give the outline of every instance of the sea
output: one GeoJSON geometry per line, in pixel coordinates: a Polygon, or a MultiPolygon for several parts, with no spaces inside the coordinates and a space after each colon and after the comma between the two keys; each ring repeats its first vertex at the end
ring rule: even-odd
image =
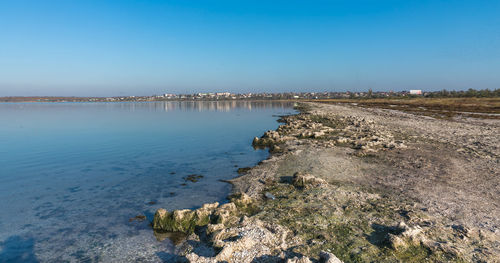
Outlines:
{"type": "Polygon", "coordinates": [[[219,101],[215,102],[169,101],[165,102],[56,103],[0,103],[0,262],[168,262],[175,257],[174,245],[170,239],[156,239],[150,224],[157,209],[193,209],[209,202],[224,202],[232,187],[224,181],[238,176],[236,169],[253,166],[268,157],[268,150],[253,149],[251,143],[253,138],[278,127],[279,116],[294,113],[293,102],[261,101],[219,101]],[[195,175],[199,180],[185,180],[189,175],[195,175]]]}

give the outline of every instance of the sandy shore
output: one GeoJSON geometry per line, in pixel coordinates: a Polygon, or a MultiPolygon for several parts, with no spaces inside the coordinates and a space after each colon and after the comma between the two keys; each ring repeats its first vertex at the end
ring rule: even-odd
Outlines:
{"type": "Polygon", "coordinates": [[[228,204],[206,206],[204,211],[191,211],[157,214],[155,218],[155,230],[186,230],[165,227],[166,223],[179,222],[188,217],[192,223],[187,240],[178,246],[179,260],[195,262],[362,262],[496,262],[500,256],[500,121],[465,118],[445,120],[384,109],[358,107],[350,105],[339,105],[306,103],[300,105],[301,114],[283,117],[284,124],[275,131],[270,131],[253,141],[255,146],[270,147],[271,157],[232,181],[235,193],[228,204]]]}

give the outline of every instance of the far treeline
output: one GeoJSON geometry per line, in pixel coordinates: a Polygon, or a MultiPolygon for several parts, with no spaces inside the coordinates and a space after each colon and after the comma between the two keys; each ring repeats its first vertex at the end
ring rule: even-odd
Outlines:
{"type": "Polygon", "coordinates": [[[430,92],[423,95],[426,97],[437,98],[458,98],[465,97],[463,98],[472,97],[478,97],[487,98],[500,97],[500,89],[491,90],[489,89],[476,90],[474,89],[469,89],[465,91],[449,91],[445,89],[441,90],[443,91],[430,92]]]}

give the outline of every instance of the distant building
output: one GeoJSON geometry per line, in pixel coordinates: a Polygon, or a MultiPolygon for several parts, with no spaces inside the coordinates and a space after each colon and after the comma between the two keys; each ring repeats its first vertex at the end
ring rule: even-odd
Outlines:
{"type": "Polygon", "coordinates": [[[410,90],[410,94],[413,95],[422,95],[422,90],[410,90]]]}

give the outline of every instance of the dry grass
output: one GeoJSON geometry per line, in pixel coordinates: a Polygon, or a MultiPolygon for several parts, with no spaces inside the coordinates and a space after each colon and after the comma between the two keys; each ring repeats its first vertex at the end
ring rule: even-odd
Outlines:
{"type": "Polygon", "coordinates": [[[393,98],[382,99],[376,98],[378,99],[340,99],[314,100],[314,102],[329,103],[334,103],[355,104],[362,107],[372,107],[388,109],[399,110],[411,113],[420,114],[440,118],[451,118],[460,116],[467,117],[495,119],[500,119],[500,98],[423,98],[401,99],[391,99],[393,98]]]}

